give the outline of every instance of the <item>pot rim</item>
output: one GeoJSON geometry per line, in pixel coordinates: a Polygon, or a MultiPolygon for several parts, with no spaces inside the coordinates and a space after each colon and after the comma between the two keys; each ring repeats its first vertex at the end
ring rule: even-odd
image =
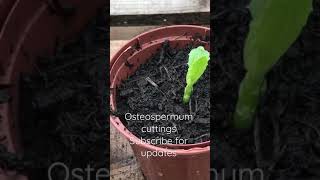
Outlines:
{"type": "Polygon", "coordinates": [[[131,39],[116,52],[110,60],[110,70],[113,66],[114,62],[116,62],[116,61],[122,53],[124,51],[131,46],[132,46],[135,44],[136,44],[138,38],[143,37],[151,33],[154,33],[158,31],[163,31],[164,29],[181,28],[201,28],[207,31],[210,31],[210,28],[204,26],[190,25],[171,25],[169,26],[165,26],[153,29],[147,31],[142,33],[135,36],[131,39]]]}

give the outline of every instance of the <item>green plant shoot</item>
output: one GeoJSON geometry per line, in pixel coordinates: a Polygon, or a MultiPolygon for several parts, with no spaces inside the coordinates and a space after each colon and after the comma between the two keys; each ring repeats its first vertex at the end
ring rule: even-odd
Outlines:
{"type": "Polygon", "coordinates": [[[251,0],[250,9],[253,19],[250,25],[250,30],[245,43],[244,54],[244,65],[247,72],[240,85],[239,95],[234,116],[234,126],[237,128],[247,128],[251,127],[255,111],[258,104],[259,96],[265,89],[265,83],[264,78],[266,74],[283,54],[285,53],[290,46],[296,40],[307,21],[309,15],[312,10],[312,0],[251,0]]]}
{"type": "Polygon", "coordinates": [[[188,65],[188,69],[186,78],[186,82],[187,84],[184,91],[183,101],[184,103],[188,103],[190,99],[193,89],[194,84],[196,83],[205,71],[208,65],[209,59],[210,61],[210,56],[209,52],[204,49],[204,47],[200,46],[196,48],[191,50],[189,54],[188,65]]]}

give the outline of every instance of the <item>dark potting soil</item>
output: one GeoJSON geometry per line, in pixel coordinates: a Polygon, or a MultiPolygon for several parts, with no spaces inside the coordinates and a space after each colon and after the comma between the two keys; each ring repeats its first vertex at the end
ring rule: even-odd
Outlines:
{"type": "Polygon", "coordinates": [[[187,144],[201,142],[209,140],[210,134],[210,107],[209,90],[210,72],[208,68],[194,87],[194,91],[191,97],[189,104],[184,104],[182,101],[184,91],[187,68],[188,55],[193,46],[189,45],[182,49],[170,47],[167,40],[160,50],[144,64],[139,67],[135,74],[124,81],[117,91],[117,114],[129,130],[139,137],[146,139],[153,139],[162,138],[175,140],[175,138],[188,139],[187,144]],[[135,121],[125,120],[125,113],[148,115],[152,114],[157,115],[166,115],[170,114],[181,115],[192,115],[194,120],[184,121],[179,121],[171,120],[165,121],[161,120],[156,122],[154,121],[135,121]],[[151,126],[164,127],[176,127],[178,131],[176,133],[154,132],[143,133],[141,127],[153,127],[151,126]]]}
{"type": "MultiPolygon", "coordinates": [[[[267,91],[262,97],[256,114],[254,127],[247,131],[239,131],[230,126],[237,99],[239,85],[245,73],[243,66],[242,52],[244,47],[244,41],[249,30],[248,26],[251,18],[248,8],[248,0],[215,0],[211,21],[214,25],[214,38],[213,42],[216,54],[214,64],[211,70],[212,74],[211,81],[213,85],[212,94],[214,112],[212,116],[214,123],[212,161],[213,166],[221,176],[225,175],[224,179],[231,180],[233,172],[238,172],[242,169],[248,168],[253,170],[260,167],[263,171],[266,179],[275,180],[311,180],[320,179],[320,112],[320,75],[319,71],[320,63],[320,1],[314,1],[314,10],[309,19],[307,24],[297,40],[267,75],[267,91]]],[[[250,177],[241,177],[246,180],[250,177]]],[[[254,177],[258,180],[262,178],[254,177]]]]}
{"type": "MultiPolygon", "coordinates": [[[[91,172],[91,178],[96,179],[95,172],[100,168],[108,168],[109,150],[108,134],[109,124],[107,120],[107,98],[107,79],[109,74],[106,69],[106,63],[108,50],[107,43],[108,34],[106,26],[107,13],[100,13],[95,20],[92,21],[85,31],[81,34],[79,39],[64,46],[58,45],[56,49],[56,53],[50,57],[42,57],[37,61],[36,70],[33,74],[25,74],[21,76],[21,89],[20,94],[21,98],[20,115],[20,135],[23,148],[23,156],[17,156],[3,151],[1,158],[3,168],[17,170],[21,173],[26,175],[31,179],[48,179],[48,170],[52,164],[58,162],[66,164],[70,171],[75,168],[80,168],[82,172],[77,174],[86,179],[87,176],[86,169],[89,165],[93,170],[91,172]]],[[[66,170],[60,166],[60,168],[55,168],[51,173],[52,179],[74,179],[71,175],[67,178],[66,170]]]]}

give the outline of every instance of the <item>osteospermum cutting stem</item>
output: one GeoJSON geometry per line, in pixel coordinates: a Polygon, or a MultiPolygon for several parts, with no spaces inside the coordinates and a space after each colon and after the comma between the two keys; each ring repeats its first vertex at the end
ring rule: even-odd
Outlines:
{"type": "Polygon", "coordinates": [[[186,82],[187,84],[184,91],[183,101],[184,103],[188,103],[190,99],[193,89],[194,84],[196,83],[205,71],[208,65],[209,59],[210,61],[210,56],[209,52],[204,49],[204,47],[200,46],[196,48],[191,50],[189,54],[188,65],[188,70],[186,78],[186,82]]]}

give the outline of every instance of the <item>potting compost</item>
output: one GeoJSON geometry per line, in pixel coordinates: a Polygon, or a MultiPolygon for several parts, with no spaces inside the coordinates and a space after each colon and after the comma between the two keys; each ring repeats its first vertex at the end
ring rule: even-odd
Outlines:
{"type": "MultiPolygon", "coordinates": [[[[3,146],[1,146],[0,163],[2,169],[16,170],[20,173],[25,175],[30,179],[48,179],[48,169],[52,164],[57,162],[64,163],[69,169],[78,168],[82,169],[83,173],[78,174],[84,178],[87,177],[85,170],[89,165],[93,170],[90,178],[95,179],[95,172],[100,168],[106,168],[109,163],[109,148],[108,135],[109,124],[107,120],[108,104],[107,84],[108,74],[106,68],[106,63],[108,51],[107,42],[108,29],[106,26],[106,12],[101,12],[90,24],[78,39],[64,46],[58,41],[55,54],[49,57],[39,57],[35,64],[35,69],[34,73],[21,75],[20,92],[20,120],[19,124],[21,141],[24,155],[20,156],[8,153],[3,146]]],[[[61,167],[52,170],[51,175],[52,179],[65,179],[67,171],[61,167]]]]}
{"type": "MultiPolygon", "coordinates": [[[[182,49],[171,46],[169,41],[165,41],[160,49],[146,63],[141,65],[136,72],[120,85],[117,90],[117,107],[116,114],[131,132],[141,139],[153,140],[163,138],[169,140],[169,144],[188,144],[197,143],[209,140],[210,134],[210,106],[209,91],[210,71],[208,67],[205,72],[194,87],[189,104],[185,104],[182,102],[186,80],[186,75],[188,67],[188,55],[192,48],[196,48],[191,44],[182,49]],[[130,118],[132,114],[140,116],[140,119],[134,121],[130,118]],[[182,139],[181,143],[177,142],[176,138],[182,139]]],[[[132,66],[129,62],[125,65],[132,66]]]]}
{"type": "Polygon", "coordinates": [[[320,179],[320,132],[319,110],[320,106],[320,75],[319,71],[320,61],[320,0],[314,0],[314,9],[310,16],[307,24],[296,41],[267,75],[266,79],[267,87],[266,93],[262,96],[255,118],[255,124],[250,130],[244,131],[234,129],[231,124],[238,94],[239,85],[245,73],[242,60],[245,39],[249,30],[249,25],[251,18],[248,6],[249,0],[215,0],[211,21],[215,26],[213,43],[215,48],[214,66],[212,68],[211,84],[213,84],[212,95],[214,112],[212,116],[214,123],[214,147],[212,165],[222,176],[223,172],[226,179],[231,180],[234,172],[245,168],[254,169],[258,168],[263,170],[265,179],[276,180],[310,180],[320,179]]]}

